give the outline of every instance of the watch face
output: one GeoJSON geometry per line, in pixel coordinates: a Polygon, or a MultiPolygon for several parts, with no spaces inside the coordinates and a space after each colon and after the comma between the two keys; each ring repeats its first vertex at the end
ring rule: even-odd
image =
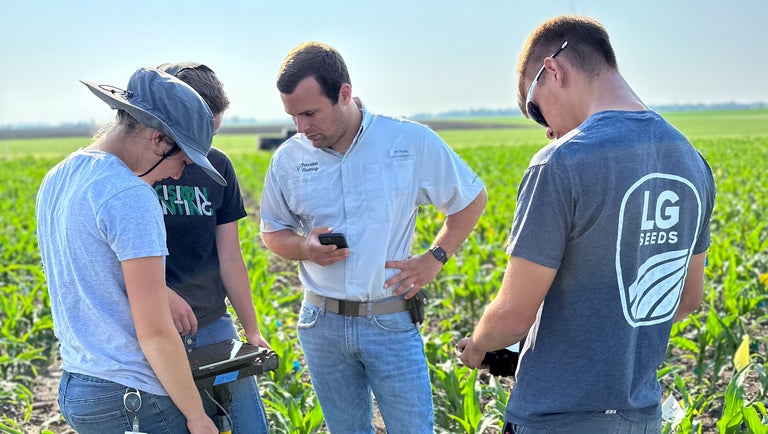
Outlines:
{"type": "Polygon", "coordinates": [[[431,252],[434,257],[444,264],[447,262],[447,255],[445,251],[441,247],[437,246],[430,249],[431,252]]]}

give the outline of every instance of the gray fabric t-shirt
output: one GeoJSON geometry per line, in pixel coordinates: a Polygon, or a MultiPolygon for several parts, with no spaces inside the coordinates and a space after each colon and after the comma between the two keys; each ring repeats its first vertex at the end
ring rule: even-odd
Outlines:
{"type": "Polygon", "coordinates": [[[711,170],[703,158],[680,133],[654,112],[607,111],[595,114],[568,135],[542,149],[531,162],[521,182],[508,253],[558,271],[527,340],[507,409],[508,421],[531,426],[548,426],[579,416],[572,413],[614,410],[632,419],[648,419],[658,414],[661,395],[655,369],[663,362],[670,331],[691,256],[706,251],[710,243],[709,224],[715,192],[711,170]]]}
{"type": "Polygon", "coordinates": [[[167,395],[139,346],[129,305],[120,261],[137,258],[167,255],[163,218],[156,196],[150,186],[141,180],[118,158],[108,153],[81,150],[72,154],[47,174],[39,189],[36,206],[38,240],[49,292],[55,333],[61,344],[62,369],[108,380],[154,394],[167,395]]]}

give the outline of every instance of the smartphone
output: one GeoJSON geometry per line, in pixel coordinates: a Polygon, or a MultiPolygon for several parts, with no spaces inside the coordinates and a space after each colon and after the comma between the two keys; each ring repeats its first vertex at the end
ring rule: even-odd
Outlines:
{"type": "Polygon", "coordinates": [[[325,245],[336,245],[337,248],[348,248],[347,241],[343,233],[323,233],[318,235],[319,243],[325,245]]]}

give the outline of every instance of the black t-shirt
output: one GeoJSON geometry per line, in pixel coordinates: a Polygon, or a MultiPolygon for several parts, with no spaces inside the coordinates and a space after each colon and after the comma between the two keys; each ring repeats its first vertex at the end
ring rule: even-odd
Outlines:
{"type": "Polygon", "coordinates": [[[170,178],[160,181],[153,186],[162,207],[167,231],[167,243],[169,254],[166,260],[166,280],[168,285],[187,301],[195,313],[199,327],[206,326],[226,313],[225,297],[226,293],[221,277],[218,254],[215,241],[216,226],[232,222],[247,216],[234,169],[228,157],[220,150],[212,148],[207,157],[227,182],[227,187],[219,185],[196,165],[187,166],[179,180],[170,178]]]}

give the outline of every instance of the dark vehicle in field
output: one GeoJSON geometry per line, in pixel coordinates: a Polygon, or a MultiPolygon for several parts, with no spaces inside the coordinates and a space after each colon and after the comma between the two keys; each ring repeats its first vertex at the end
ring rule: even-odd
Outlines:
{"type": "Polygon", "coordinates": [[[264,150],[271,150],[276,148],[286,140],[296,134],[297,130],[294,128],[288,127],[284,127],[281,132],[281,136],[259,136],[259,149],[264,150]]]}

